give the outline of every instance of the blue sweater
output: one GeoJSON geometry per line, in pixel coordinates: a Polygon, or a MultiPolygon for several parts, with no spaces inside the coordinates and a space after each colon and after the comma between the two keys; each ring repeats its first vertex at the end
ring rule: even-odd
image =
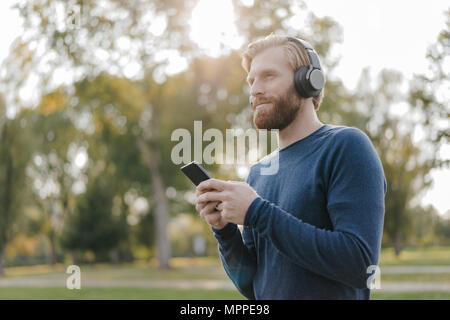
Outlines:
{"type": "Polygon", "coordinates": [[[371,294],[366,282],[373,273],[373,269],[368,270],[369,266],[378,264],[384,218],[384,198],[386,190],[386,182],[381,162],[370,140],[365,133],[355,128],[325,124],[310,135],[280,150],[276,151],[252,166],[247,181],[259,195],[248,208],[241,233],[236,224],[230,223],[221,230],[212,229],[219,245],[219,252],[225,271],[241,293],[249,299],[369,299],[371,294]],[[269,166],[265,163],[275,156],[279,157],[279,171],[273,175],[261,175],[260,168],[269,166]]]}

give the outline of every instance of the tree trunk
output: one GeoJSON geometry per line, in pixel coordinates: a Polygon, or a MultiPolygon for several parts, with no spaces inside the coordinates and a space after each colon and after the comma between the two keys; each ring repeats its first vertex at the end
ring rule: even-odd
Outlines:
{"type": "Polygon", "coordinates": [[[55,240],[53,235],[51,235],[50,237],[49,235],[49,240],[51,252],[51,266],[53,267],[55,266],[57,262],[56,249],[55,240]]]}
{"type": "Polygon", "coordinates": [[[156,203],[155,213],[156,213],[157,240],[158,256],[159,264],[160,268],[167,269],[170,267],[169,264],[170,255],[171,255],[170,241],[168,237],[168,219],[169,208],[167,198],[166,199],[164,184],[159,173],[154,171],[152,173],[153,179],[154,195],[156,203]]]}
{"type": "Polygon", "coordinates": [[[0,276],[3,276],[4,274],[4,269],[3,265],[4,259],[4,253],[5,251],[4,246],[1,246],[0,249],[0,276]]]}
{"type": "Polygon", "coordinates": [[[399,257],[400,253],[402,249],[401,243],[399,239],[396,239],[394,244],[395,256],[398,257],[399,257]]]}
{"type": "Polygon", "coordinates": [[[168,230],[167,230],[169,215],[169,207],[165,192],[165,188],[164,183],[159,171],[159,158],[160,160],[159,150],[150,150],[143,138],[139,137],[138,140],[138,145],[145,158],[150,171],[151,178],[152,180],[153,194],[156,205],[155,209],[156,217],[156,232],[157,254],[160,268],[165,269],[170,268],[169,261],[171,254],[170,242],[168,236],[168,230]]]}
{"type": "Polygon", "coordinates": [[[73,250],[71,250],[70,253],[71,261],[72,265],[77,265],[78,263],[77,253],[73,250]]]}
{"type": "Polygon", "coordinates": [[[119,264],[120,261],[118,249],[112,249],[109,253],[111,263],[116,265],[119,264]]]}
{"type": "Polygon", "coordinates": [[[0,200],[0,270],[0,275],[4,275],[4,261],[5,251],[6,245],[10,237],[9,234],[11,220],[10,219],[10,213],[12,201],[13,175],[13,160],[10,151],[8,142],[11,143],[11,139],[8,135],[8,130],[7,123],[4,124],[4,129],[2,133],[2,145],[4,149],[0,149],[0,153],[3,153],[6,170],[5,174],[5,180],[1,182],[4,184],[4,192],[3,196],[0,200]]]}
{"type": "MultiPolygon", "coordinates": [[[[152,183],[153,194],[156,205],[155,207],[156,233],[157,255],[160,269],[170,269],[169,261],[171,254],[171,250],[170,241],[168,237],[169,203],[165,191],[165,185],[159,170],[161,159],[158,143],[160,134],[159,129],[159,119],[157,106],[153,106],[152,101],[161,101],[162,97],[162,90],[159,90],[156,97],[152,99],[148,97],[142,113],[146,115],[145,120],[146,124],[143,130],[143,135],[138,138],[137,144],[147,163],[150,172],[152,183]]],[[[145,93],[149,92],[150,88],[148,79],[145,77],[142,83],[142,88],[145,93]]],[[[140,53],[146,62],[146,52],[140,53]]]]}

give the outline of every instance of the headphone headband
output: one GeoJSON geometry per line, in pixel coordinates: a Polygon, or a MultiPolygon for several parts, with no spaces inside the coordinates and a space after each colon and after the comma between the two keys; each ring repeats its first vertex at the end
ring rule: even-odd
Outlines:
{"type": "Polygon", "coordinates": [[[311,65],[316,69],[322,70],[318,56],[311,45],[307,42],[303,40],[293,37],[287,36],[288,41],[295,42],[299,43],[306,51],[308,55],[311,65]]]}

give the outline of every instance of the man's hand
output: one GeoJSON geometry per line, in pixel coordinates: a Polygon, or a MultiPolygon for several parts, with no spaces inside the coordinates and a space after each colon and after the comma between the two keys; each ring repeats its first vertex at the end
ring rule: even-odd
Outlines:
{"type": "MultiPolygon", "coordinates": [[[[229,223],[223,219],[221,215],[221,212],[216,209],[216,206],[221,202],[204,202],[198,204],[196,200],[196,209],[199,213],[202,218],[210,225],[216,229],[221,229],[225,227],[229,223]]],[[[199,190],[196,190],[196,195],[197,199],[200,194],[201,194],[199,190]]]]}
{"type": "Polygon", "coordinates": [[[228,222],[243,225],[246,213],[248,208],[255,198],[259,196],[253,188],[244,182],[225,181],[216,179],[209,179],[197,185],[197,191],[196,208],[203,205],[203,208],[210,208],[204,212],[210,212],[211,208],[213,210],[218,200],[220,203],[217,208],[221,215],[221,219],[216,220],[221,224],[228,222]]]}

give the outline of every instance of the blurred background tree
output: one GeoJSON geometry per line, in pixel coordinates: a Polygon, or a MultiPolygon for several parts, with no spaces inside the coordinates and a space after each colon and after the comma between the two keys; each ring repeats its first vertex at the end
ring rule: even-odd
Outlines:
{"type": "MultiPolygon", "coordinates": [[[[30,120],[32,116],[32,111],[28,110],[23,110],[13,119],[4,121],[0,126],[0,275],[4,274],[3,263],[7,243],[13,239],[20,231],[17,224],[18,219],[23,208],[29,199],[27,191],[24,187],[26,177],[25,172],[26,167],[31,157],[31,153],[33,149],[34,139],[29,130],[23,130],[23,128],[30,120]]],[[[0,105],[5,106],[4,101],[0,101],[0,105]]]]}

